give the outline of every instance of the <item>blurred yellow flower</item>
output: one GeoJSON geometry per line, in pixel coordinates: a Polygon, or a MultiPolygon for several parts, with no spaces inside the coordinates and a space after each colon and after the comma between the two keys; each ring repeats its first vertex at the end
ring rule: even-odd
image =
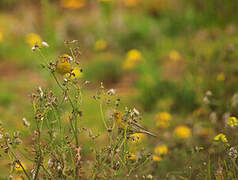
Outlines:
{"type": "Polygon", "coordinates": [[[35,33],[29,33],[26,37],[26,43],[27,43],[32,47],[36,45],[36,44],[39,45],[42,43],[42,38],[40,37],[41,36],[35,33]]]}
{"type": "Polygon", "coordinates": [[[127,158],[131,160],[135,160],[136,158],[136,154],[134,153],[129,153],[127,157],[127,158]]]}
{"type": "Polygon", "coordinates": [[[0,44],[3,40],[3,34],[0,30],[0,44]]]}
{"type": "Polygon", "coordinates": [[[107,47],[107,41],[103,40],[97,40],[94,45],[94,50],[99,51],[105,50],[107,47]]]}
{"type": "Polygon", "coordinates": [[[58,72],[60,74],[64,75],[71,72],[72,69],[71,64],[72,57],[67,54],[63,54],[58,60],[56,64],[56,72],[58,72]]]}
{"type": "Polygon", "coordinates": [[[78,9],[79,9],[85,6],[85,0],[61,0],[61,4],[60,2],[61,7],[65,8],[78,9]]]}
{"type": "Polygon", "coordinates": [[[128,7],[134,7],[138,5],[139,1],[140,0],[123,0],[125,6],[128,7]]]}
{"type": "Polygon", "coordinates": [[[17,163],[15,164],[15,169],[17,172],[20,172],[23,171],[23,168],[26,170],[27,169],[26,166],[21,162],[22,167],[20,165],[19,163],[17,163]],[[22,168],[22,167],[24,167],[22,168]]]}
{"type": "Polygon", "coordinates": [[[145,139],[145,134],[141,133],[135,133],[130,136],[132,140],[133,143],[140,143],[143,139],[144,137],[145,139]]]}
{"type": "Polygon", "coordinates": [[[226,137],[223,133],[221,133],[216,136],[214,138],[215,141],[220,141],[224,143],[228,143],[228,141],[226,137]]]}
{"type": "Polygon", "coordinates": [[[69,73],[65,74],[65,76],[67,79],[70,75],[71,80],[72,79],[82,78],[83,76],[83,72],[81,72],[81,69],[77,67],[74,67],[71,73],[69,73]]]}
{"type": "Polygon", "coordinates": [[[164,145],[159,145],[155,147],[154,152],[159,155],[162,156],[167,154],[168,153],[168,149],[167,145],[163,144],[164,145]]]}
{"type": "Polygon", "coordinates": [[[100,2],[110,2],[112,0],[97,0],[100,2]]]}
{"type": "Polygon", "coordinates": [[[225,74],[223,73],[219,73],[217,76],[217,81],[224,81],[225,79],[225,74]]]}
{"type": "Polygon", "coordinates": [[[180,125],[182,126],[177,126],[174,131],[174,134],[177,138],[182,139],[186,139],[190,137],[191,136],[191,132],[190,128],[186,127],[188,126],[180,125]]]}
{"type": "Polygon", "coordinates": [[[230,117],[228,121],[228,123],[231,127],[235,127],[238,126],[238,121],[236,117],[230,117]]]}
{"type": "Polygon", "coordinates": [[[14,178],[12,179],[14,180],[24,180],[20,177],[16,177],[14,178]]]}
{"type": "Polygon", "coordinates": [[[152,156],[153,161],[158,162],[162,160],[163,159],[159,156],[155,155],[152,156]]]}
{"type": "Polygon", "coordinates": [[[142,59],[142,57],[141,52],[135,49],[131,49],[133,50],[128,51],[127,55],[127,59],[134,61],[141,61],[142,59]]]}
{"type": "Polygon", "coordinates": [[[128,51],[126,57],[126,59],[123,64],[123,69],[126,70],[130,70],[134,68],[138,63],[142,61],[143,58],[142,57],[141,52],[135,49],[131,49],[133,50],[128,51]]]}
{"type": "Polygon", "coordinates": [[[170,51],[169,56],[170,59],[174,61],[179,61],[181,58],[181,56],[179,52],[175,50],[171,50],[173,51],[170,51]]]}
{"type": "Polygon", "coordinates": [[[161,112],[157,114],[156,117],[156,126],[160,127],[161,128],[167,128],[170,124],[172,118],[170,114],[167,112],[161,112]]]}

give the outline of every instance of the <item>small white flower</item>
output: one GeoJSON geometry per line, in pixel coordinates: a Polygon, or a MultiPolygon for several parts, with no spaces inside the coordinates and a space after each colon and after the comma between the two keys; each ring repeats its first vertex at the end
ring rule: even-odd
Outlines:
{"type": "Polygon", "coordinates": [[[25,117],[22,119],[24,126],[25,126],[29,127],[30,125],[30,124],[25,117]]]}
{"type": "Polygon", "coordinates": [[[58,172],[59,171],[62,169],[60,165],[58,165],[57,168],[58,172]]]}
{"type": "Polygon", "coordinates": [[[35,179],[35,177],[36,173],[34,169],[31,170],[32,178],[35,179]]]}
{"type": "Polygon", "coordinates": [[[32,51],[35,51],[36,49],[36,47],[34,45],[32,48],[32,51]]]}
{"type": "Polygon", "coordinates": [[[210,102],[210,101],[206,95],[203,99],[203,101],[205,104],[209,104],[210,102]]]}
{"type": "Polygon", "coordinates": [[[4,138],[3,137],[2,133],[1,135],[0,133],[0,139],[4,138]]]}
{"type": "Polygon", "coordinates": [[[209,90],[207,91],[206,92],[206,96],[212,96],[212,92],[209,90]]]}
{"type": "Polygon", "coordinates": [[[69,60],[72,61],[73,61],[73,59],[70,55],[69,57],[69,60]]]}
{"type": "Polygon", "coordinates": [[[42,43],[43,48],[44,47],[49,47],[48,43],[44,41],[42,43]]]}
{"type": "Polygon", "coordinates": [[[110,95],[114,95],[116,92],[116,90],[115,89],[111,89],[107,92],[109,96],[110,95]]]}

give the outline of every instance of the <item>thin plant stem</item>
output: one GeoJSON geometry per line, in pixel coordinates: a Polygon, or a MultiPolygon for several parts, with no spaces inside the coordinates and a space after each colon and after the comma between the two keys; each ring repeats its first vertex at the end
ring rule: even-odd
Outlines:
{"type": "Polygon", "coordinates": [[[10,148],[9,147],[9,151],[15,159],[16,161],[21,167],[25,175],[27,176],[28,180],[31,180],[30,176],[28,174],[23,166],[20,161],[17,157],[13,151],[12,152],[10,148]]]}
{"type": "Polygon", "coordinates": [[[232,158],[231,160],[234,166],[238,173],[238,167],[234,159],[232,158]]]}
{"type": "Polygon", "coordinates": [[[107,124],[106,124],[104,115],[103,111],[102,102],[100,104],[100,112],[102,120],[107,131],[107,128],[108,130],[107,124]]]}
{"type": "Polygon", "coordinates": [[[55,179],[49,171],[42,165],[43,170],[53,179],[55,179]]]}

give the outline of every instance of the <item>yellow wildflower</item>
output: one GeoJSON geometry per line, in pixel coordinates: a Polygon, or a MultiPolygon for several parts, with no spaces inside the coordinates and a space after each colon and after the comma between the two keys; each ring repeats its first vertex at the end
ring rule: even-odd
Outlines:
{"type": "Polygon", "coordinates": [[[138,5],[139,1],[140,0],[125,0],[123,1],[125,6],[128,7],[134,7],[138,5]]]}
{"type": "Polygon", "coordinates": [[[170,124],[172,118],[170,114],[167,112],[161,112],[157,114],[156,117],[156,126],[160,127],[161,128],[167,128],[170,124]]]}
{"type": "Polygon", "coordinates": [[[134,153],[129,153],[127,157],[127,158],[131,160],[135,160],[136,158],[136,154],[134,153]]]}
{"type": "Polygon", "coordinates": [[[162,160],[163,159],[159,156],[155,155],[152,156],[153,161],[158,162],[162,160]]]}
{"type": "Polygon", "coordinates": [[[179,61],[181,58],[181,56],[179,52],[175,50],[171,50],[173,51],[170,51],[169,56],[170,59],[174,61],[179,61]]]}
{"type": "Polygon", "coordinates": [[[134,68],[140,61],[142,61],[143,58],[142,57],[141,52],[135,49],[133,49],[129,51],[128,52],[126,56],[126,59],[123,64],[123,69],[126,70],[130,70],[134,68]]]}
{"type": "Polygon", "coordinates": [[[21,165],[18,163],[15,164],[15,170],[19,172],[23,171],[23,168],[24,168],[25,170],[27,169],[26,166],[22,162],[21,165]],[[21,166],[22,165],[22,167],[21,166]],[[24,167],[22,168],[22,167],[24,167]]]}
{"type": "Polygon", "coordinates": [[[180,125],[182,126],[177,126],[174,131],[174,135],[180,139],[186,139],[190,137],[191,136],[191,132],[190,128],[186,127],[188,126],[180,125]]]}
{"type": "Polygon", "coordinates": [[[71,72],[72,69],[71,64],[72,57],[67,54],[65,54],[61,56],[58,60],[56,64],[56,72],[60,73],[60,74],[64,75],[71,72]]]}
{"type": "Polygon", "coordinates": [[[26,41],[31,47],[36,45],[36,44],[40,45],[42,42],[42,38],[40,37],[41,36],[35,33],[29,33],[26,37],[26,41]]]}
{"type": "Polygon", "coordinates": [[[228,143],[228,141],[226,137],[223,133],[221,133],[216,136],[214,138],[215,141],[220,141],[224,143],[228,143]]]}
{"type": "Polygon", "coordinates": [[[238,121],[236,117],[230,117],[228,121],[228,123],[231,127],[235,127],[238,126],[238,121]]]}
{"type": "Polygon", "coordinates": [[[85,6],[85,0],[61,0],[61,4],[60,2],[61,7],[65,8],[78,9],[79,9],[85,6]]]}
{"type": "Polygon", "coordinates": [[[217,81],[224,81],[225,79],[225,74],[223,73],[219,73],[217,76],[217,81]]]}
{"type": "Polygon", "coordinates": [[[130,136],[132,138],[132,142],[135,143],[140,143],[145,136],[145,134],[141,133],[135,133],[130,136]]]}
{"type": "Polygon", "coordinates": [[[102,51],[106,49],[107,47],[107,41],[103,40],[97,40],[94,45],[94,50],[98,51],[102,51]]]}
{"type": "Polygon", "coordinates": [[[167,154],[168,153],[168,149],[167,145],[163,144],[164,145],[159,145],[155,147],[154,152],[159,155],[162,156],[167,154]]]}
{"type": "Polygon", "coordinates": [[[65,74],[65,76],[67,79],[70,75],[71,80],[72,79],[82,78],[83,76],[83,74],[80,68],[76,67],[74,67],[71,73],[69,73],[65,74]]]}

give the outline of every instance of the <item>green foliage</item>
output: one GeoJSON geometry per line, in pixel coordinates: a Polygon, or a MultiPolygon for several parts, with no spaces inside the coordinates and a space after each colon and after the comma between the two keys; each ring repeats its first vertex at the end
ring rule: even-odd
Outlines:
{"type": "Polygon", "coordinates": [[[121,69],[121,65],[118,61],[112,60],[114,61],[107,61],[99,60],[95,62],[85,70],[85,77],[87,80],[94,81],[99,81],[99,82],[103,79],[105,83],[118,83],[120,80],[122,73],[121,69]]]}

